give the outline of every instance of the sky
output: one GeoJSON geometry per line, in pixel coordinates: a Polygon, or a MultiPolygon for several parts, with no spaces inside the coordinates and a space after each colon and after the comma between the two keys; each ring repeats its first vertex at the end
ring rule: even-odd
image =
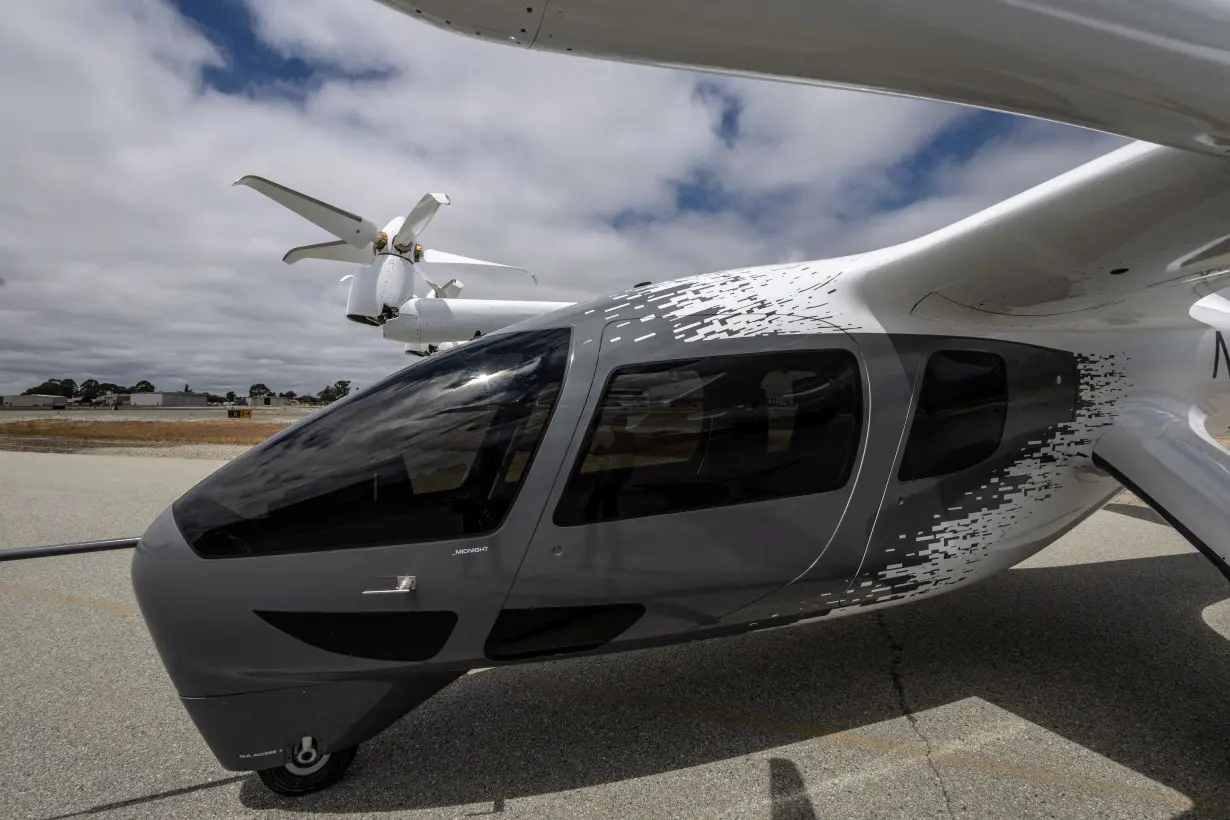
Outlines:
{"type": "Polygon", "coordinates": [[[428,247],[529,268],[540,284],[517,272],[464,276],[466,297],[582,301],[633,285],[737,267],[840,256],[905,241],[975,212],[1124,144],[1118,137],[940,103],[547,54],[458,37],[368,0],[44,0],[11,6],[0,19],[0,103],[6,115],[0,139],[0,393],[18,392],[53,377],[130,384],[147,378],[160,388],[246,392],[250,383],[311,394],[341,378],[361,388],[410,362],[400,345],[344,318],[346,265],[317,261],[282,264],[286,249],[333,238],[234,180],[247,173],[265,176],[384,225],[430,191],[451,196],[422,237],[428,247]]]}

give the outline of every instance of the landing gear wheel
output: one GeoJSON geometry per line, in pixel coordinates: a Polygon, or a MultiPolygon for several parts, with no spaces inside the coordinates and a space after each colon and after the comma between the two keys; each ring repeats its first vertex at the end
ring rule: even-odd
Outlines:
{"type": "Polygon", "coordinates": [[[267,788],[278,794],[285,796],[299,796],[322,790],[336,783],[343,775],[353,760],[357,750],[356,746],[321,755],[313,738],[305,737],[296,744],[292,753],[292,761],[278,768],[259,770],[258,775],[267,788]]]}

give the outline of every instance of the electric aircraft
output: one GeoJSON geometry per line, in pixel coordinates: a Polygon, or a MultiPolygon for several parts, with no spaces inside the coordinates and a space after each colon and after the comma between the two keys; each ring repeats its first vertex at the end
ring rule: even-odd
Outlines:
{"type": "MultiPolygon", "coordinates": [[[[682,642],[876,611],[956,590],[1014,566],[1075,527],[1127,486],[1155,508],[1230,579],[1230,454],[1208,433],[1230,421],[1230,356],[1221,334],[1230,327],[1230,230],[1230,165],[1194,138],[1185,150],[1134,143],[927,236],[860,256],[726,271],[647,285],[541,315],[422,360],[290,427],[216,471],[169,507],[135,543],[131,581],[147,627],[188,713],[223,767],[251,771],[282,795],[315,791],[341,778],[358,746],[470,669],[682,642]]],[[[944,97],[941,80],[965,75],[970,102],[1014,86],[1016,111],[1047,116],[1080,114],[1115,132],[1184,142],[1184,127],[1214,117],[1194,96],[1116,94],[1108,64],[1182,92],[1180,78],[1218,14],[1174,6],[1149,29],[1139,66],[1101,46],[1124,27],[1091,27],[1065,4],[980,3],[974,15],[963,0],[893,5],[827,2],[758,4],[555,0],[518,27],[510,4],[434,0],[405,8],[507,39],[522,27],[549,41],[560,9],[614,39],[621,16],[660,24],[631,32],[614,57],[652,48],[661,60],[703,65],[672,33],[711,38],[734,16],[746,25],[728,43],[732,62],[754,56],[809,65],[812,45],[855,82],[944,97]],[[1009,61],[997,33],[981,29],[1011,13],[1047,22],[1046,30],[1009,27],[1018,52],[1041,53],[1034,78],[1061,74],[1082,93],[1064,102],[1063,87],[1000,71],[1009,61]],[[850,19],[899,30],[908,71],[884,41],[868,41],[850,19]],[[1190,33],[1168,62],[1148,49],[1190,33]],[[790,9],[812,15],[782,22],[790,9]]],[[[117,546],[103,543],[0,553],[1,560],[117,546]]]]}
{"type": "Polygon", "coordinates": [[[425,248],[418,240],[441,206],[451,204],[447,196],[440,193],[426,193],[405,217],[393,218],[382,230],[369,220],[254,174],[245,176],[233,183],[251,188],[336,236],[337,240],[290,249],[282,259],[287,264],[312,259],[359,264],[358,272],[341,278],[343,283],[350,283],[345,316],[356,323],[381,327],[384,338],[404,343],[406,354],[424,356],[446,350],[503,327],[570,305],[566,302],[499,300],[474,300],[456,301],[465,285],[454,277],[440,286],[423,272],[420,267],[445,266],[451,270],[513,270],[525,273],[537,284],[537,278],[525,269],[425,248]],[[422,298],[416,295],[416,276],[423,279],[429,290],[422,298]]]}

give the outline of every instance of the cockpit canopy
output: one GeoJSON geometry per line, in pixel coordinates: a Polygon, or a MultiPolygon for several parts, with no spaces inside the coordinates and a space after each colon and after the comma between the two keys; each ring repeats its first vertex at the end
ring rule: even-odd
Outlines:
{"type": "Polygon", "coordinates": [[[512,505],[559,397],[567,365],[570,328],[496,334],[412,365],[378,383],[295,424],[210,476],[174,504],[175,519],[196,553],[208,558],[435,541],[487,534],[500,526],[512,505]]]}

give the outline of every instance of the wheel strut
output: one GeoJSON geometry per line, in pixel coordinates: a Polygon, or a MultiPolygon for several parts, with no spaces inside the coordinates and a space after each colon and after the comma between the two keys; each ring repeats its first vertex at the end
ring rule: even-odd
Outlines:
{"type": "Polygon", "coordinates": [[[358,746],[323,754],[318,741],[310,736],[303,736],[292,746],[291,761],[279,767],[257,771],[261,780],[271,791],[286,796],[300,796],[325,789],[340,780],[352,762],[358,746]]]}

